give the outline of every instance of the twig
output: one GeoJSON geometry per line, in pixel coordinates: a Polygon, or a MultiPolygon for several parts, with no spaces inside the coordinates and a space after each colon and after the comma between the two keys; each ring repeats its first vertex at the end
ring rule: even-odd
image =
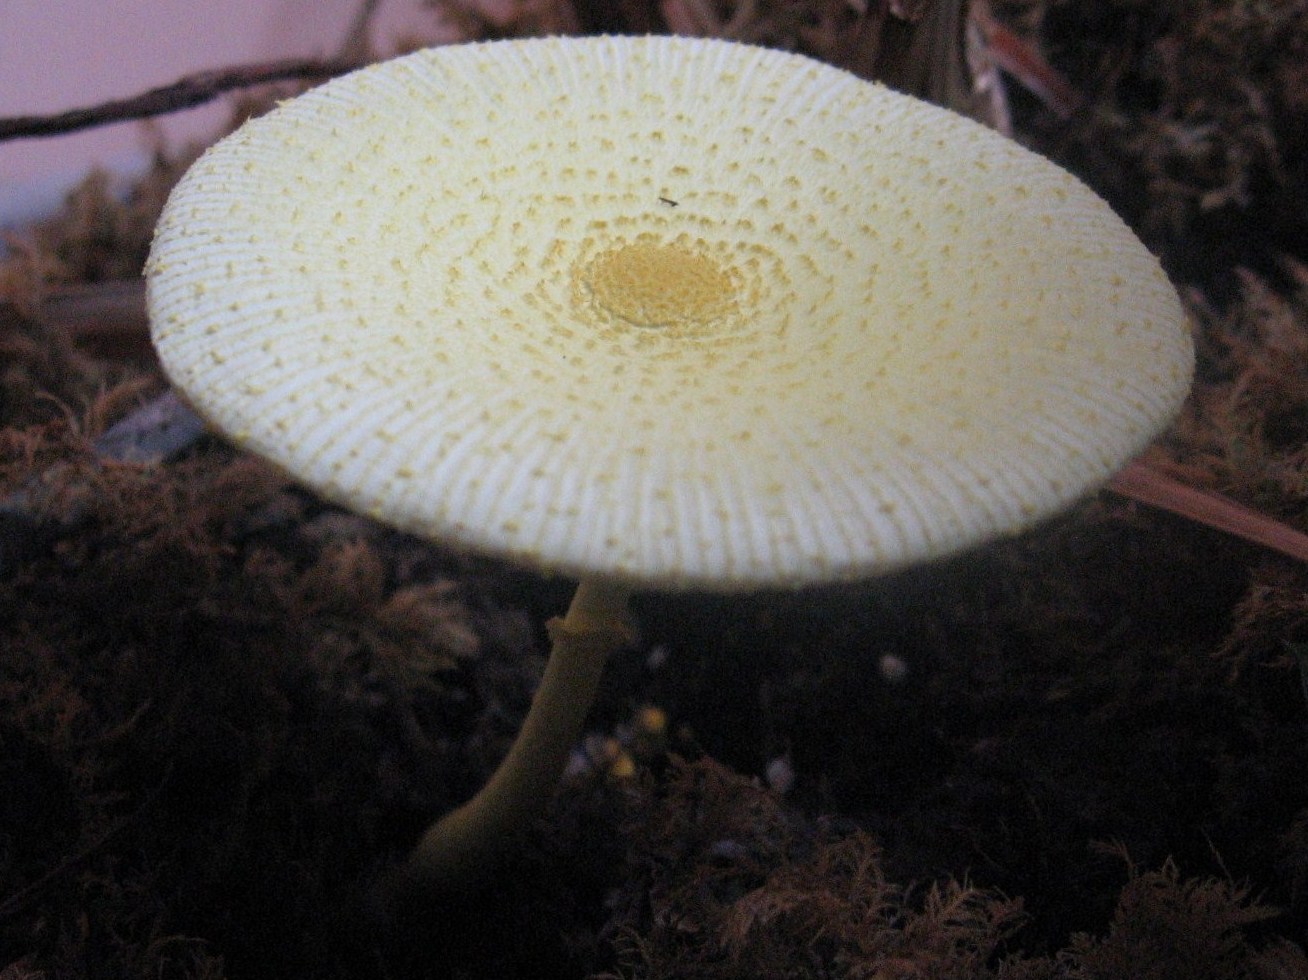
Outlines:
{"type": "Polygon", "coordinates": [[[144,283],[143,279],[121,279],[92,283],[59,285],[50,288],[37,307],[36,318],[48,325],[63,331],[75,342],[92,342],[113,339],[147,340],[148,336],[148,322],[145,308],[144,283]]]}
{"type": "Polygon", "coordinates": [[[39,878],[4,898],[0,903],[0,921],[6,920],[22,911],[40,896],[51,884],[72,871],[92,857],[114,837],[119,834],[139,818],[139,814],[133,814],[119,819],[97,837],[74,853],[69,855],[39,878]]]}
{"type": "Polygon", "coordinates": [[[1068,80],[1043,57],[1041,53],[994,17],[987,0],[974,0],[970,9],[970,23],[978,30],[986,59],[993,65],[1011,76],[1034,95],[1060,119],[1069,119],[1083,103],[1084,99],[1068,80]]]}
{"type": "Polygon", "coordinates": [[[1308,536],[1275,519],[1217,493],[1188,486],[1146,463],[1134,462],[1114,476],[1107,489],[1138,502],[1170,512],[1196,524],[1212,528],[1303,562],[1308,562],[1308,536]]]}
{"type": "Polygon", "coordinates": [[[337,51],[336,58],[342,61],[362,61],[368,58],[370,51],[370,29],[371,23],[381,0],[362,0],[360,5],[337,51]]]}
{"type": "MultiPolygon", "coordinates": [[[[173,776],[174,764],[169,762],[163,777],[157,785],[151,788],[135,811],[120,818],[95,838],[65,858],[37,879],[5,897],[0,903],[0,921],[7,920],[27,908],[45,892],[51,884],[73,871],[90,859],[115,837],[132,825],[140,821],[149,809],[154,806],[165,784],[173,776]]],[[[129,719],[118,727],[119,732],[134,727],[138,720],[152,705],[148,700],[141,704],[129,719]]]]}
{"type": "Polygon", "coordinates": [[[965,37],[968,20],[968,0],[933,0],[929,5],[881,0],[876,13],[860,19],[853,49],[845,66],[865,77],[874,78],[894,88],[974,117],[985,118],[973,89],[973,81],[965,56],[965,37]]]}
{"type": "Polygon", "coordinates": [[[352,60],[297,59],[225,68],[188,75],[173,83],[127,98],[76,109],[53,115],[0,118],[0,140],[49,137],[105,124],[152,117],[202,105],[229,91],[273,82],[331,77],[359,67],[359,62],[352,60]]]}

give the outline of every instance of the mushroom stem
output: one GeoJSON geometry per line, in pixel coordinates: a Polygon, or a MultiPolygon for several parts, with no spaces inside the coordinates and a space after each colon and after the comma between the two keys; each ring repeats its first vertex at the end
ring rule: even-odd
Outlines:
{"type": "Polygon", "coordinates": [[[599,680],[608,657],[630,641],[627,608],[630,590],[604,580],[581,580],[565,617],[551,619],[547,626],[554,648],[519,735],[487,784],[470,800],[438,820],[425,833],[409,857],[404,873],[408,887],[419,892],[461,889],[481,877],[510,849],[514,837],[543,811],[557,785],[569,753],[595,697],[599,680]]]}

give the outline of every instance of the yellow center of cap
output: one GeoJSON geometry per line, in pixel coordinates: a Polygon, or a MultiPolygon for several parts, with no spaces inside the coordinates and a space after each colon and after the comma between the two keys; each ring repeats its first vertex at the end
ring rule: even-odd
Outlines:
{"type": "Polygon", "coordinates": [[[638,240],[619,245],[595,255],[580,271],[592,303],[609,316],[634,326],[652,328],[703,327],[737,311],[737,277],[710,255],[682,242],[668,243],[638,240]]]}

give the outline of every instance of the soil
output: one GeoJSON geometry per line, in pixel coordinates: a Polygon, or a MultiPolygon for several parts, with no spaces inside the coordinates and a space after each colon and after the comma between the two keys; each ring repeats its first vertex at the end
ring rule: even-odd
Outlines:
{"type": "MultiPolygon", "coordinates": [[[[106,460],[101,433],[166,388],[141,329],[51,321],[45,301],[57,287],[136,277],[164,194],[190,158],[164,158],[125,202],[93,176],[56,219],[14,237],[0,283],[0,978],[180,977],[1094,978],[1301,980],[1308,968],[1308,566],[1216,530],[1103,492],[1024,536],[865,585],[738,598],[638,596],[639,641],[612,662],[564,787],[514,859],[475,891],[381,915],[374,891],[432,817],[475,791],[515,734],[548,651],[543,623],[565,607],[572,585],[441,550],[332,507],[270,468],[208,435],[151,464],[106,460]]],[[[1067,117],[1008,78],[1016,136],[1074,171],[1107,198],[1165,263],[1193,319],[1199,355],[1196,385],[1178,421],[1147,454],[1151,465],[1308,532],[1308,2],[1211,0],[1014,0],[991,4],[995,16],[1064,76],[1081,101],[1067,117]]],[[[432,4],[470,36],[665,24],[657,11],[735,10],[736,4],[505,2],[432,4]]],[[[740,4],[814,48],[857,15],[851,2],[740,4]]]]}

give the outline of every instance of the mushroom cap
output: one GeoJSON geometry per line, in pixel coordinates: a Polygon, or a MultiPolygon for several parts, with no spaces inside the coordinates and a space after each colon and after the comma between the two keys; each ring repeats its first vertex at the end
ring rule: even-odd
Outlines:
{"type": "Polygon", "coordinates": [[[154,344],[171,379],[216,428],[340,504],[428,538],[576,577],[600,576],[642,587],[748,590],[868,577],[1017,531],[1074,501],[1136,454],[1172,416],[1188,389],[1194,355],[1182,307],[1157,262],[1104,202],[1062,169],[975,122],[798,55],[706,39],[606,37],[515,40],[427,49],[336,79],[249,122],[205,153],[171,194],[146,268],[154,344]]]}

